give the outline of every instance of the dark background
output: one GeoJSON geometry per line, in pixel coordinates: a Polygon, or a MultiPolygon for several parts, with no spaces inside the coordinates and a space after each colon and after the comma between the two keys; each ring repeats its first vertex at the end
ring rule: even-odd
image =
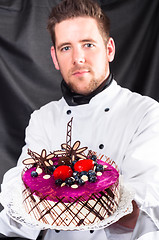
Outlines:
{"type": "MultiPolygon", "coordinates": [[[[59,2],[59,0],[0,0],[0,184],[4,174],[10,168],[15,166],[24,144],[25,129],[28,124],[29,119],[32,112],[50,101],[59,99],[61,97],[60,86],[61,77],[54,67],[50,55],[50,51],[51,43],[50,36],[46,28],[49,14],[51,7],[59,2]]],[[[114,62],[111,65],[111,70],[114,74],[115,78],[120,85],[142,94],[147,95],[159,101],[159,65],[158,61],[159,51],[159,0],[98,0],[103,9],[108,15],[111,21],[111,36],[115,39],[116,47],[116,54],[114,62]]],[[[0,235],[0,240],[4,237],[0,235]]]]}

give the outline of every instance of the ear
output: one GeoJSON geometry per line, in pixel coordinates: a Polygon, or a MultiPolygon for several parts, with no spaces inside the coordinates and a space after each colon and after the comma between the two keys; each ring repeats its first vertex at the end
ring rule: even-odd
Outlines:
{"type": "Polygon", "coordinates": [[[54,65],[57,70],[59,70],[59,65],[57,59],[56,52],[54,46],[52,46],[51,49],[51,55],[54,65]]]}
{"type": "Polygon", "coordinates": [[[114,60],[115,52],[115,44],[113,38],[109,38],[107,45],[107,53],[108,61],[111,62],[114,60]]]}

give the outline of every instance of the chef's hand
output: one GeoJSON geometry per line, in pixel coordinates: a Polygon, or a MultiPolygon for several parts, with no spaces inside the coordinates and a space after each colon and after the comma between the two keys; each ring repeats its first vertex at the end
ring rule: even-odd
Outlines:
{"type": "Polygon", "coordinates": [[[129,214],[123,217],[117,222],[118,224],[131,229],[134,229],[135,226],[139,215],[139,209],[135,201],[133,199],[132,203],[133,205],[133,209],[132,213],[129,214]]]}

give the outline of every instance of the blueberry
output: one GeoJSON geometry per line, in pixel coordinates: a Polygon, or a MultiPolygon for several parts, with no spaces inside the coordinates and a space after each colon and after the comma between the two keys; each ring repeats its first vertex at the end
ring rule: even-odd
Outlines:
{"type": "Polygon", "coordinates": [[[57,186],[61,186],[62,182],[63,183],[62,179],[57,179],[56,181],[55,179],[55,183],[57,186]]]}
{"type": "Polygon", "coordinates": [[[78,183],[80,179],[80,177],[78,176],[74,176],[75,181],[78,183]]]}
{"type": "Polygon", "coordinates": [[[73,177],[79,176],[79,172],[78,171],[74,171],[73,173],[73,177]]]}
{"type": "Polygon", "coordinates": [[[97,159],[97,156],[96,155],[92,155],[91,159],[94,161],[98,160],[97,159]]]}
{"type": "Polygon", "coordinates": [[[74,182],[75,181],[74,178],[70,177],[71,178],[66,178],[65,183],[69,186],[71,186],[74,182]]]}
{"type": "Polygon", "coordinates": [[[98,164],[95,160],[94,162],[94,166],[97,166],[98,164]]]}
{"type": "Polygon", "coordinates": [[[53,165],[54,166],[49,166],[48,168],[51,173],[53,173],[57,166],[53,165]]]}
{"type": "Polygon", "coordinates": [[[38,175],[39,174],[35,171],[32,171],[31,174],[32,177],[37,177],[38,175]]]}
{"type": "Polygon", "coordinates": [[[58,167],[55,165],[52,166],[53,171],[58,167]]]}
{"type": "Polygon", "coordinates": [[[95,171],[97,172],[101,171],[99,172],[104,171],[104,168],[102,164],[98,164],[96,167],[95,171]]]}
{"type": "Polygon", "coordinates": [[[83,171],[81,173],[80,171],[80,176],[86,175],[87,177],[88,173],[89,172],[83,171]]]}
{"type": "Polygon", "coordinates": [[[89,182],[93,183],[96,182],[97,179],[96,176],[92,176],[90,177],[89,178],[89,182]]]}
{"type": "Polygon", "coordinates": [[[95,176],[96,176],[96,174],[93,170],[89,170],[88,173],[88,177],[95,176]]]}
{"type": "Polygon", "coordinates": [[[81,186],[85,184],[85,181],[83,179],[79,179],[78,184],[81,186]]]}

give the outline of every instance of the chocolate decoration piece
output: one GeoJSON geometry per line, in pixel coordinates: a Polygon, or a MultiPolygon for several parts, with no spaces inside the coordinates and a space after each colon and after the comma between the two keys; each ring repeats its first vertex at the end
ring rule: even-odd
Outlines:
{"type": "Polygon", "coordinates": [[[80,141],[76,141],[73,146],[73,147],[70,146],[66,144],[62,144],[61,147],[61,148],[65,150],[61,150],[55,151],[53,152],[55,156],[66,156],[70,157],[72,161],[73,161],[78,158],[81,159],[85,159],[86,157],[86,155],[82,153],[87,149],[87,147],[79,148],[80,144],[80,141]]]}
{"type": "Polygon", "coordinates": [[[23,159],[23,163],[24,165],[28,165],[33,164],[31,165],[37,164],[35,165],[43,169],[44,169],[44,170],[47,174],[49,171],[49,167],[53,165],[53,163],[54,162],[50,161],[54,156],[53,152],[48,155],[47,156],[46,151],[47,150],[43,149],[40,156],[38,153],[34,152],[32,152],[29,148],[28,150],[28,154],[32,157],[24,160],[23,159]]]}
{"type": "Polygon", "coordinates": [[[69,122],[68,121],[67,127],[67,131],[66,140],[66,144],[71,146],[71,140],[72,130],[72,126],[73,116],[69,122]]]}
{"type": "Polygon", "coordinates": [[[82,153],[88,148],[86,147],[84,147],[79,149],[80,143],[80,141],[76,141],[73,146],[72,148],[71,145],[71,140],[72,128],[72,124],[73,118],[70,118],[72,119],[68,122],[67,126],[67,130],[66,143],[64,143],[61,145],[61,149],[63,150],[54,151],[54,155],[59,156],[65,156],[70,157],[72,161],[76,160],[77,158],[81,159],[85,159],[86,157],[87,156],[82,153]]]}
{"type": "Polygon", "coordinates": [[[61,165],[66,165],[71,166],[72,164],[72,162],[70,158],[68,157],[61,157],[60,159],[59,157],[58,163],[59,167],[61,165]]]}

